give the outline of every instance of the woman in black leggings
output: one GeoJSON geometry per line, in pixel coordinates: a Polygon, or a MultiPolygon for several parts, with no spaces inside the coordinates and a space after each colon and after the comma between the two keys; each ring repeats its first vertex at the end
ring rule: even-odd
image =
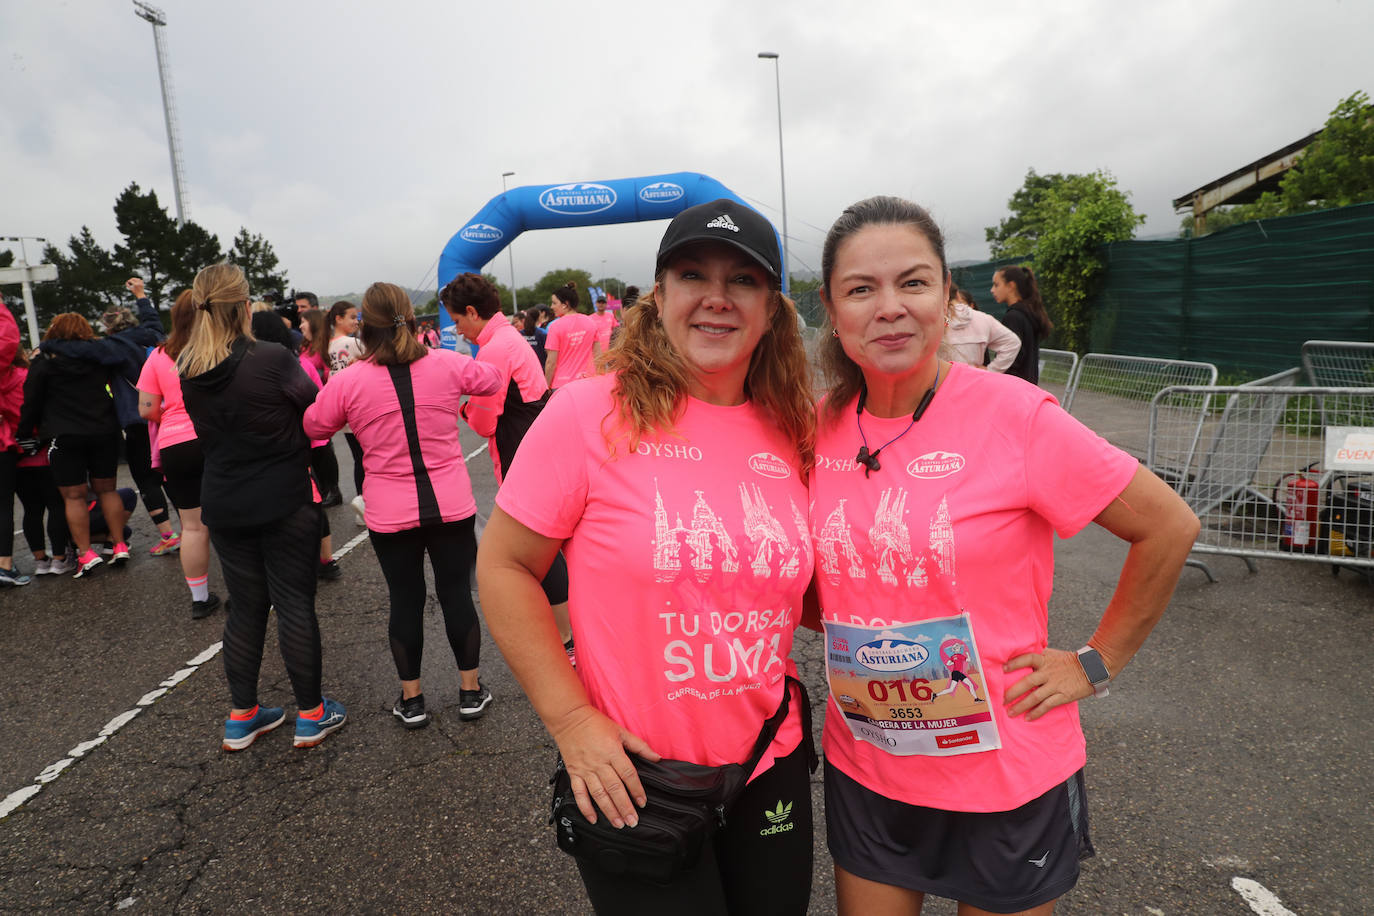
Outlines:
{"type": "Polygon", "coordinates": [[[304,415],[305,432],[312,438],[328,438],[348,423],[361,444],[366,524],[391,595],[390,642],[402,690],[392,712],[406,728],[420,728],[429,722],[420,680],[426,588],[422,561],[428,552],[448,637],[460,671],[459,718],[470,719],[482,716],[492,697],[479,681],[480,628],[471,596],[469,576],[476,553],[474,526],[476,507],[456,427],[460,401],[465,396],[497,393],[502,381],[497,369],[446,349],[429,350],[417,339],[413,309],[405,292],[391,283],[372,283],[362,303],[362,358],[333,377],[304,415]]]}
{"type": "Polygon", "coordinates": [[[320,511],[313,502],[308,471],[308,444],[299,419],[317,392],[294,356],[282,347],[255,341],[249,330],[248,285],[240,267],[219,263],[198,272],[191,290],[197,313],[189,341],[176,360],[185,409],[194,424],[204,454],[201,514],[219,558],[230,597],[224,629],[224,664],[234,707],[225,725],[223,748],[240,751],[284,721],[284,709],[258,705],[257,687],[269,611],[275,607],[280,647],[298,707],[294,743],[298,748],[317,745],[347,721],[344,706],[321,694],[321,644],[315,604],[320,511]]]}

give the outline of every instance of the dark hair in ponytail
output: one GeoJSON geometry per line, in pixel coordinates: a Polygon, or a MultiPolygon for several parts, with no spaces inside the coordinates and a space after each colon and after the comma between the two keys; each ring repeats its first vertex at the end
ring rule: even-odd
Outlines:
{"type": "Polygon", "coordinates": [[[362,321],[360,335],[364,350],[363,357],[379,365],[408,365],[427,355],[429,351],[417,338],[414,311],[408,296],[399,286],[390,283],[379,282],[371,284],[364,294],[360,311],[362,321]]]}
{"type": "Polygon", "coordinates": [[[554,291],[553,295],[559,299],[566,306],[571,309],[577,309],[579,302],[579,295],[574,281],[570,281],[562,287],[554,291]]]}
{"type": "Polygon", "coordinates": [[[328,312],[327,319],[327,324],[328,330],[331,335],[334,333],[334,327],[337,321],[343,318],[349,309],[355,309],[356,307],[353,303],[346,301],[336,301],[331,307],[328,312]]]}
{"type": "Polygon", "coordinates": [[[1016,288],[1019,298],[1017,305],[1029,314],[1035,324],[1038,339],[1044,341],[1052,331],[1054,326],[1049,317],[1041,296],[1032,268],[1028,266],[1014,265],[1002,268],[999,272],[1005,281],[1012,283],[1016,288]]]}

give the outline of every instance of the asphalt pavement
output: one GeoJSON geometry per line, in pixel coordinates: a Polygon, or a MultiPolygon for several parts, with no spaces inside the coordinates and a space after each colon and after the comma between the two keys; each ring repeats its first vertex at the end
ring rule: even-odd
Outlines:
{"type": "MultiPolygon", "coordinates": [[[[329,512],[344,578],[319,586],[325,691],[348,705],[349,724],[316,749],[292,749],[290,722],[237,755],[219,750],[228,697],[218,654],[223,615],[193,622],[177,559],[151,557],[152,525],[139,507],[132,563],[84,581],[46,577],[0,594],[0,816],[0,912],[313,912],[580,913],[589,910],[571,861],[556,849],[546,819],[553,745],[488,639],[482,676],[497,698],[484,719],[459,722],[457,672],[433,597],[428,610],[425,692],[434,721],[426,730],[404,731],[389,713],[398,688],[386,638],[386,590],[370,546],[346,505],[329,512]]],[[[1359,914],[1374,907],[1369,649],[1374,629],[1374,592],[1362,579],[1316,566],[1262,560],[1254,575],[1238,560],[1218,559],[1219,583],[1187,569],[1167,616],[1106,699],[1084,703],[1091,829],[1098,853],[1057,911],[1066,914],[1359,914]]],[[[1102,530],[1092,529],[1058,546],[1051,643],[1071,649],[1085,641],[1110,596],[1125,548],[1102,530]]],[[[812,782],[818,822],[812,912],[835,911],[818,775],[812,782]]],[[[819,638],[803,630],[793,652],[821,716],[824,681],[819,638]]],[[[270,632],[262,675],[262,700],[294,709],[274,637],[270,632]]],[[[488,454],[469,461],[481,520],[491,508],[495,487],[488,454]]],[[[344,496],[353,496],[348,449],[338,441],[344,496]]],[[[930,901],[926,913],[953,914],[949,902],[930,901]]],[[[30,568],[21,537],[15,539],[20,568],[30,568]]],[[[483,444],[464,429],[467,453],[483,444]]],[[[216,563],[211,588],[225,595],[216,563]]]]}

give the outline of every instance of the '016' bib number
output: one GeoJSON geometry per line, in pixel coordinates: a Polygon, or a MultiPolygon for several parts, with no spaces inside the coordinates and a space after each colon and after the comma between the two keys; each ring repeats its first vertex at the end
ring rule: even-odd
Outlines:
{"type": "Polygon", "coordinates": [[[994,750],[1001,746],[995,719],[989,707],[981,662],[967,614],[890,627],[869,627],[826,621],[827,676],[831,697],[854,738],[898,756],[923,755],[943,756],[994,750]]]}

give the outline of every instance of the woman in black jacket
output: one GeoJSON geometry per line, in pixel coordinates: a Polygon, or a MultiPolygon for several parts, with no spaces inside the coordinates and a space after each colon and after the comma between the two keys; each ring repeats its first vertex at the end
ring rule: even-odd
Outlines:
{"type": "MultiPolygon", "coordinates": [[[[86,486],[96,493],[112,539],[124,530],[127,514],[115,487],[121,432],[110,390],[111,370],[96,363],[60,355],[41,355],[34,359],[24,386],[24,402],[18,426],[19,437],[51,440],[48,453],[53,476],[63,498],[70,535],[79,555],[74,579],[89,575],[103,564],[101,556],[91,548],[86,486]]],[[[94,336],[90,323],[80,314],[69,312],[54,316],[43,341],[92,340],[94,336]]],[[[114,545],[111,562],[118,567],[129,559],[129,547],[121,537],[114,545]]]]}
{"type": "Polygon", "coordinates": [[[1021,378],[1038,385],[1039,361],[1039,343],[1048,337],[1053,328],[1042,299],[1032,269],[1028,266],[1007,266],[995,272],[991,292],[996,302],[1007,306],[1007,312],[1000,320],[1021,339],[1021,347],[1015,359],[1005,374],[1021,378]]]}
{"type": "Polygon", "coordinates": [[[160,471],[152,467],[152,450],[147,422],[141,417],[138,405],[137,383],[148,352],[166,337],[156,308],[146,296],[143,280],[134,276],[124,285],[135,296],[137,313],[127,307],[117,306],[103,313],[102,320],[107,337],[90,340],[44,340],[39,346],[43,352],[96,362],[109,369],[116,414],[124,433],[124,448],[131,477],[138,486],[145,508],[159,533],[159,540],[149,552],[157,557],[178,550],[179,540],[171,524],[160,471]]]}
{"type": "Polygon", "coordinates": [[[284,721],[284,709],[258,705],[257,689],[269,609],[276,607],[280,647],[298,706],[294,743],[298,747],[314,746],[347,721],[343,705],[321,695],[321,638],[315,610],[317,550],[321,523],[308,476],[309,446],[300,419],[317,391],[294,356],[283,347],[255,342],[249,328],[248,283],[238,266],[217,263],[198,272],[191,291],[198,313],[188,343],[176,360],[186,409],[195,427],[206,460],[202,480],[202,516],[220,559],[230,597],[224,632],[225,669],[234,708],[225,724],[223,748],[240,751],[284,721]]]}

